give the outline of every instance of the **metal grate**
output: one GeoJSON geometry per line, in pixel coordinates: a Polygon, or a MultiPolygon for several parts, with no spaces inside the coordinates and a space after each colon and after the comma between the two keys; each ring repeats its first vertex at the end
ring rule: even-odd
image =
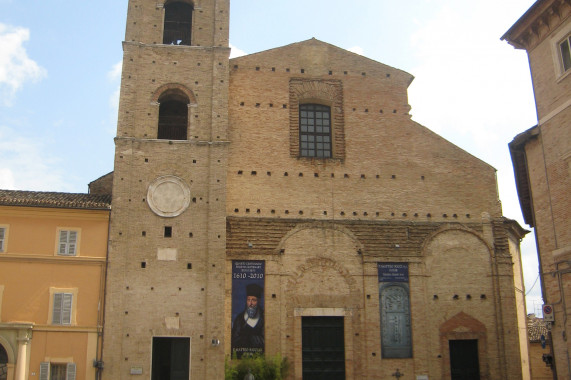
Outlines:
{"type": "Polygon", "coordinates": [[[187,104],[177,101],[166,101],[161,103],[159,111],[159,117],[157,139],[181,140],[187,140],[188,109],[187,104]]]}
{"type": "Polygon", "coordinates": [[[331,157],[331,122],[330,107],[317,104],[301,104],[299,107],[300,155],[303,157],[308,157],[327,158],[331,157]]]}

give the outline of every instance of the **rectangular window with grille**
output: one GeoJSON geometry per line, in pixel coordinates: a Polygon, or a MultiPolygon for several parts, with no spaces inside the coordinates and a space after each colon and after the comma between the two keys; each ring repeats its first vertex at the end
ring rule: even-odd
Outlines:
{"type": "Polygon", "coordinates": [[[317,104],[300,104],[299,108],[300,154],[303,157],[329,158],[332,156],[331,129],[331,116],[330,107],[317,104]]]}
{"type": "Polygon", "coordinates": [[[57,325],[71,325],[72,317],[72,309],[73,293],[54,293],[53,297],[53,303],[52,324],[57,325]]]}
{"type": "Polygon", "coordinates": [[[60,230],[59,234],[58,255],[67,256],[77,256],[78,231],[70,230],[60,230]]]}

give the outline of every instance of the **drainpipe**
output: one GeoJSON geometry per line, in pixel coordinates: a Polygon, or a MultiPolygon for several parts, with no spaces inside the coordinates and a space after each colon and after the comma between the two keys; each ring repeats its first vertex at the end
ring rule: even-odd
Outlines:
{"type": "MultiPolygon", "coordinates": [[[[567,341],[567,314],[562,275],[571,273],[571,268],[563,270],[559,269],[559,265],[564,263],[571,267],[571,261],[560,261],[555,263],[556,269],[554,272],[550,272],[553,277],[557,276],[558,286],[560,294],[560,300],[552,304],[555,305],[561,305],[563,312],[563,328],[562,337],[565,342],[567,341]]],[[[568,373],[567,378],[571,380],[571,362],[568,349],[567,348],[566,353],[568,373]]],[[[552,346],[551,344],[552,357],[555,359],[552,346]]],[[[556,370],[554,374],[555,377],[556,370]]]]}

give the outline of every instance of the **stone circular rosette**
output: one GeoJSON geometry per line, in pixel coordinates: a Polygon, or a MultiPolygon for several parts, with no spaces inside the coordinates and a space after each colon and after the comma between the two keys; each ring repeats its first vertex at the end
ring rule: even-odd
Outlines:
{"type": "Polygon", "coordinates": [[[149,186],[147,196],[147,202],[152,211],[159,216],[168,217],[175,217],[183,213],[188,207],[190,203],[190,191],[189,187],[181,178],[174,176],[163,176],[158,178],[149,186]]]}

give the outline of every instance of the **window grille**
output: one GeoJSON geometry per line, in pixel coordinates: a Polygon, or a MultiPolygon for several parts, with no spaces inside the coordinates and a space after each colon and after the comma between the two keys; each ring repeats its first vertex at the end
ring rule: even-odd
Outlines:
{"type": "Polygon", "coordinates": [[[300,156],[305,157],[328,158],[332,156],[331,141],[331,118],[330,107],[317,104],[300,104],[299,109],[299,116],[300,156]]]}
{"type": "Polygon", "coordinates": [[[161,100],[159,110],[159,118],[157,139],[179,140],[187,140],[188,109],[188,103],[178,100],[166,99],[168,100],[161,100]]]}

